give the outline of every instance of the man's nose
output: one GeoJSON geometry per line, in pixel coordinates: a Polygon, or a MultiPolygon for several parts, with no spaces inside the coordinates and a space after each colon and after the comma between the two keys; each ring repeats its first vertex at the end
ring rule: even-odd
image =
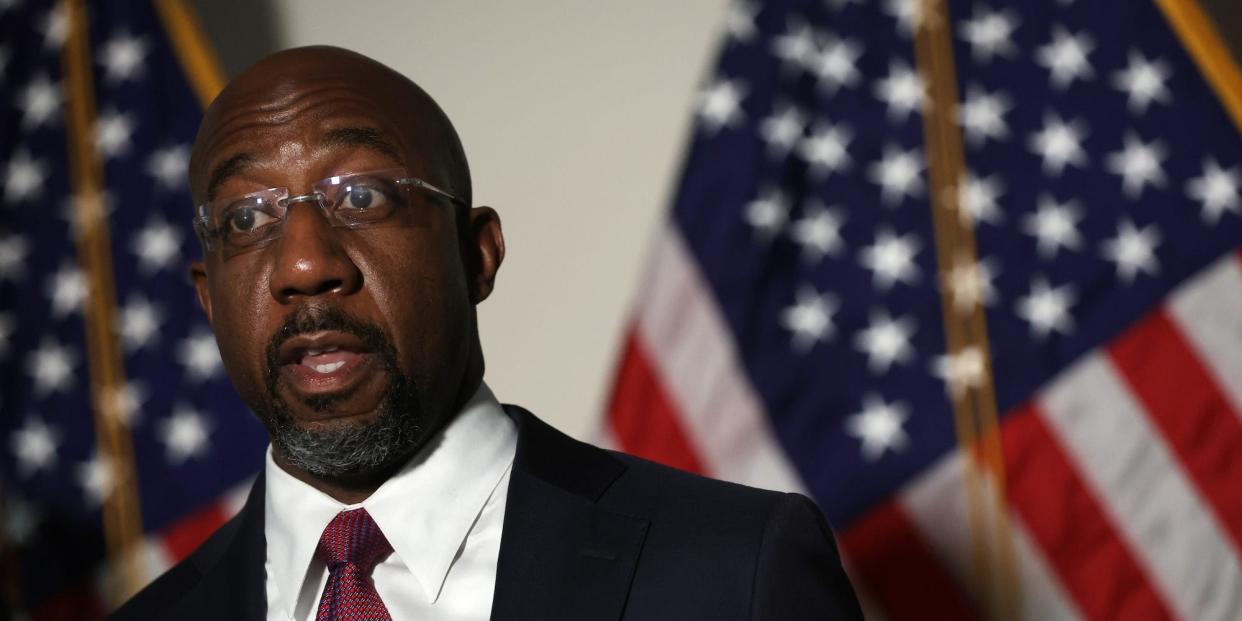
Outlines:
{"type": "Polygon", "coordinates": [[[282,233],[275,243],[275,261],[270,286],[273,297],[281,303],[295,302],[298,298],[325,295],[347,295],[357,291],[362,281],[361,273],[340,242],[339,234],[314,202],[291,204],[284,218],[282,233]]]}

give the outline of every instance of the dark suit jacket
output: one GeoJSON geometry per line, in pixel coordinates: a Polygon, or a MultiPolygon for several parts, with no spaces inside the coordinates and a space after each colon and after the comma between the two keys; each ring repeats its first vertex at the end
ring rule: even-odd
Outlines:
{"type": "MultiPolygon", "coordinates": [[[[862,619],[858,604],[841,567],[830,531],[820,512],[806,497],[759,490],[702,478],[629,456],[605,451],[566,437],[521,408],[505,406],[519,426],[518,445],[509,489],[498,564],[492,616],[493,620],[601,620],[862,619]]],[[[193,553],[122,607],[112,618],[121,620],[265,619],[264,481],[258,478],[242,511],[193,553]]]]}

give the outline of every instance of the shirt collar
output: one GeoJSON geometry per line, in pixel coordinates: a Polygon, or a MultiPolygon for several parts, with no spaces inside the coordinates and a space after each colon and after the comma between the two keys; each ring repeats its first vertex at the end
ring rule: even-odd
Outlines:
{"type": "Polygon", "coordinates": [[[265,524],[268,566],[279,593],[279,604],[293,617],[300,593],[314,577],[308,575],[321,532],[340,511],[361,506],[367,510],[394,548],[393,558],[405,565],[423,588],[428,601],[435,602],[456,555],[476,519],[511,464],[516,450],[516,427],[487,386],[481,383],[477,392],[449,425],[360,505],[346,505],[295,478],[275,464],[269,447],[266,461],[265,524]]]}

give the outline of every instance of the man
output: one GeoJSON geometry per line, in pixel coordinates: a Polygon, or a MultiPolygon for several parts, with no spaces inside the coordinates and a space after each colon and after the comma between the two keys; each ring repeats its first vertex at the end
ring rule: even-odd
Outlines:
{"type": "Polygon", "coordinates": [[[231,379],[272,436],[267,462],[242,512],[191,555],[118,611],[116,619],[851,619],[861,616],[823,517],[807,499],[703,479],[573,441],[518,407],[500,406],[482,381],[484,367],[474,306],[488,297],[505,252],[499,217],[490,207],[470,207],[470,176],[459,140],[446,116],[420,88],[381,64],[343,49],[315,47],[280,52],[258,63],[228,85],[206,112],[191,157],[190,182],[204,258],[189,269],[231,379]]]}

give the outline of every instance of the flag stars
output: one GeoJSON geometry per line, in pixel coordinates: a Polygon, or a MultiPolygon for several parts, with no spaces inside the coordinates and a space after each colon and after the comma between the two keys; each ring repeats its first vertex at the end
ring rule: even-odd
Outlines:
{"type": "Polygon", "coordinates": [[[943,380],[950,395],[954,398],[960,398],[968,391],[982,386],[986,368],[983,354],[979,348],[972,346],[967,346],[956,352],[937,357],[932,366],[932,373],[943,380]]]}
{"type": "Polygon", "coordinates": [[[97,454],[88,461],[79,464],[75,471],[77,481],[83,489],[87,506],[96,507],[102,505],[114,489],[116,482],[116,475],[112,461],[105,457],[97,454]]]}
{"type": "Polygon", "coordinates": [[[217,344],[213,334],[209,331],[199,328],[179,343],[177,350],[178,359],[185,369],[186,376],[192,382],[197,383],[210,379],[219,374],[222,364],[217,344]]]}
{"type": "Polygon", "coordinates": [[[860,258],[862,265],[873,272],[873,282],[876,287],[883,290],[889,289],[897,282],[908,284],[916,284],[921,276],[914,259],[921,248],[921,243],[915,233],[898,236],[888,230],[879,230],[874,245],[861,249],[860,258]]]}
{"type": "Polygon", "coordinates": [[[160,188],[166,191],[178,191],[184,187],[189,158],[189,147],[185,145],[176,145],[157,150],[150,155],[146,163],[147,172],[156,179],[160,188]]]}
{"type": "Polygon", "coordinates": [[[105,398],[108,400],[109,410],[112,416],[119,422],[127,426],[131,426],[136,423],[143,404],[147,401],[150,392],[141,381],[132,381],[107,391],[105,398]]]}
{"type": "Polygon", "coordinates": [[[1114,87],[1124,92],[1128,99],[1128,106],[1133,113],[1138,114],[1144,113],[1153,100],[1167,105],[1171,100],[1171,96],[1165,84],[1172,74],[1167,63],[1162,58],[1150,62],[1138,50],[1132,50],[1129,55],[1129,63],[1127,68],[1114,74],[1112,83],[1114,87]]]}
{"type": "Polygon", "coordinates": [[[120,113],[115,110],[109,110],[100,115],[97,120],[95,131],[95,143],[101,155],[106,158],[112,158],[126,154],[129,150],[131,138],[135,129],[134,120],[128,115],[120,113]]]}
{"type": "Polygon", "coordinates": [[[860,78],[857,63],[863,52],[862,46],[853,40],[830,36],[817,56],[811,63],[811,71],[817,76],[819,87],[830,95],[834,94],[842,87],[854,87],[860,78]]]}
{"type": "Polygon", "coordinates": [[[20,92],[17,97],[17,107],[22,110],[22,126],[28,130],[41,127],[53,121],[59,117],[63,96],[59,85],[53,82],[45,75],[38,75],[29,82],[20,92]]]}
{"type": "Polygon", "coordinates": [[[57,3],[55,8],[47,13],[42,22],[41,28],[44,39],[44,47],[49,50],[59,50],[67,38],[69,25],[69,16],[63,3],[57,3]]]}
{"type": "Polygon", "coordinates": [[[209,422],[203,415],[184,404],[178,404],[170,416],[157,423],[157,432],[165,447],[166,460],[172,465],[179,465],[192,458],[202,457],[208,448],[209,422]]]}
{"type": "Polygon", "coordinates": [[[806,161],[811,175],[821,179],[833,173],[848,170],[853,163],[846,149],[852,139],[852,132],[842,124],[834,125],[826,121],[820,121],[813,129],[810,135],[802,139],[798,147],[800,156],[806,161]]]}
{"type": "Polygon", "coordinates": [[[970,313],[978,304],[990,305],[994,303],[996,298],[996,291],[993,283],[999,271],[991,258],[975,261],[967,257],[957,257],[952,266],[943,277],[943,285],[948,291],[954,310],[960,314],[970,313]]]}
{"type": "Polygon", "coordinates": [[[890,145],[885,147],[881,160],[872,164],[868,171],[869,180],[881,187],[881,200],[888,206],[893,207],[901,203],[904,198],[919,196],[923,191],[922,172],[924,165],[921,152],[917,149],[903,151],[896,147],[890,145]]]}
{"type": "Polygon", "coordinates": [[[783,310],[781,317],[781,325],[792,333],[792,346],[795,352],[802,354],[808,352],[816,343],[825,342],[833,336],[834,328],[832,318],[840,306],[835,297],[827,293],[821,294],[813,286],[803,285],[796,290],[794,304],[783,310]]]}
{"type": "Polygon", "coordinates": [[[1039,197],[1036,213],[1027,216],[1023,222],[1023,231],[1035,237],[1039,254],[1046,259],[1054,258],[1061,248],[1076,250],[1081,248],[1082,238],[1077,226],[1082,218],[1081,210],[1073,199],[1064,203],[1059,203],[1047,195],[1039,197]]]}
{"type": "Polygon", "coordinates": [[[1012,40],[1012,35],[1017,26],[1017,17],[1011,11],[989,11],[983,7],[976,5],[975,12],[971,19],[963,21],[958,28],[959,36],[970,45],[973,58],[978,62],[989,63],[995,55],[1013,59],[1019,52],[1012,40]]]}
{"type": "Polygon", "coordinates": [[[801,246],[803,259],[809,263],[818,263],[824,256],[840,254],[843,249],[843,241],[840,232],[845,220],[843,212],[836,208],[828,208],[815,201],[805,208],[803,217],[793,224],[791,234],[793,240],[801,246]]]}
{"type": "Polygon", "coordinates": [[[894,60],[890,62],[889,74],[875,83],[874,95],[886,104],[890,121],[904,121],[922,106],[925,96],[925,85],[921,76],[902,61],[894,60]]]}
{"type": "Polygon", "coordinates": [[[998,175],[992,175],[981,179],[972,174],[968,173],[964,182],[959,185],[959,213],[963,224],[984,222],[994,226],[1000,224],[1004,219],[997,200],[1005,191],[1003,182],[998,175]]]}
{"type": "Polygon", "coordinates": [[[132,36],[127,33],[121,33],[114,36],[104,44],[101,55],[101,63],[105,70],[105,80],[111,83],[121,83],[141,76],[145,57],[151,48],[147,37],[138,37],[132,36]]]}
{"type": "Polygon", "coordinates": [[[721,78],[717,80],[699,94],[697,104],[697,111],[701,124],[708,132],[713,134],[725,127],[734,127],[743,120],[743,115],[740,105],[746,94],[747,86],[739,80],[730,80],[721,78]]]}
{"type": "Polygon", "coordinates": [[[1125,136],[1123,150],[1109,154],[1107,161],[1108,169],[1122,178],[1123,191],[1130,199],[1139,199],[1145,186],[1164,187],[1168,181],[1161,165],[1168,153],[1161,142],[1156,140],[1144,144],[1135,133],[1129,133],[1125,136]]]}
{"type": "Polygon", "coordinates": [[[1081,144],[1088,133],[1086,123],[1079,118],[1066,123],[1055,113],[1045,114],[1043,129],[1031,135],[1028,145],[1030,149],[1042,158],[1044,172],[1050,175],[1060,176],[1068,163],[1080,168],[1086,167],[1087,155],[1081,144]]]}
{"type": "Polygon", "coordinates": [[[787,25],[787,29],[785,33],[778,36],[772,42],[772,51],[782,62],[783,67],[795,66],[800,67],[808,66],[815,57],[818,51],[816,45],[814,32],[808,24],[799,20],[791,20],[787,25]]]}
{"type": "Polygon", "coordinates": [[[909,445],[909,437],[902,426],[909,418],[908,408],[901,402],[887,403],[877,395],[872,394],[864,397],[862,411],[852,415],[845,421],[847,433],[861,441],[861,453],[864,459],[871,462],[877,461],[887,452],[900,452],[909,445]]]}
{"type": "Polygon", "coordinates": [[[1030,293],[1017,301],[1016,308],[1017,315],[1029,323],[1032,336],[1041,340],[1045,339],[1054,331],[1066,335],[1070,334],[1074,328],[1073,320],[1069,310],[1076,301],[1076,294],[1072,286],[1068,284],[1053,289],[1044,278],[1036,278],[1032,283],[1030,293]]]}
{"type": "Polygon", "coordinates": [[[1036,62],[1050,71],[1050,81],[1055,88],[1063,90],[1067,88],[1076,80],[1085,81],[1094,77],[1094,71],[1087,58],[1096,46],[1087,32],[1072,34],[1062,26],[1054,26],[1051,41],[1036,51],[1036,62]]]}
{"type": "Polygon", "coordinates": [[[760,125],[759,131],[766,144],[769,155],[780,158],[786,156],[799,141],[802,136],[806,123],[803,113],[793,106],[780,106],[773,114],[762,121],[760,125]]]}
{"type": "Polygon", "coordinates": [[[117,331],[120,335],[125,349],[132,352],[140,350],[157,341],[159,336],[159,328],[164,320],[163,311],[140,294],[133,294],[121,309],[117,319],[118,327],[117,331]]]}
{"type": "Polygon", "coordinates": [[[922,0],[885,0],[883,10],[897,21],[900,32],[908,36],[912,34],[922,21],[922,0]]]}
{"type": "Polygon", "coordinates": [[[57,429],[48,425],[40,419],[32,417],[26,420],[23,426],[15,431],[10,437],[10,448],[16,460],[18,472],[23,476],[28,476],[50,468],[55,464],[57,457],[57,448],[60,442],[61,435],[57,429]]]}
{"type": "Polygon", "coordinates": [[[43,162],[35,159],[24,149],[18,149],[10,158],[5,167],[4,182],[4,198],[7,203],[13,204],[41,198],[44,190],[44,184],[48,175],[47,167],[43,162]]]}
{"type": "Polygon", "coordinates": [[[1104,241],[1101,245],[1101,254],[1107,259],[1115,264],[1118,278],[1126,284],[1131,284],[1140,272],[1152,276],[1158,275],[1159,267],[1154,248],[1160,243],[1161,237],[1159,230],[1154,224],[1139,229],[1130,220],[1123,220],[1119,223],[1117,237],[1104,241]]]}
{"type": "Polygon", "coordinates": [[[0,237],[0,281],[19,282],[25,275],[25,263],[30,251],[30,245],[27,239],[17,234],[0,237]]]}
{"type": "Polygon", "coordinates": [[[757,237],[764,241],[771,240],[783,229],[787,221],[790,208],[784,194],[777,189],[769,188],[745,206],[745,221],[753,228],[757,237]]]}
{"type": "Polygon", "coordinates": [[[147,222],[146,226],[137,232],[131,243],[131,251],[137,256],[140,271],[148,275],[177,265],[182,242],[182,234],[180,230],[172,226],[161,218],[155,217],[147,222]]]}
{"type": "Polygon", "coordinates": [[[1010,134],[1009,129],[1004,117],[1013,107],[1009,97],[1000,91],[991,94],[972,84],[967,90],[965,99],[958,111],[959,120],[967,140],[973,146],[981,146],[988,140],[1000,141],[1007,140],[1010,134]]]}
{"type": "MultiPolygon", "coordinates": [[[[1186,195],[1202,205],[1201,216],[1204,222],[1212,225],[1216,224],[1224,213],[1242,214],[1242,204],[1239,197],[1239,186],[1242,182],[1242,171],[1237,167],[1224,170],[1214,158],[1208,158],[1204,160],[1201,176],[1189,180],[1186,185],[1186,195]]],[[[0,250],[0,268],[3,267],[3,252],[0,250]]],[[[3,270],[0,269],[0,278],[3,278],[3,270]]]]}
{"type": "Polygon", "coordinates": [[[80,311],[83,303],[89,292],[87,282],[83,273],[77,266],[70,263],[64,263],[55,274],[50,277],[46,283],[46,289],[51,301],[52,316],[56,318],[62,318],[70,313],[80,311]]]}
{"type": "Polygon", "coordinates": [[[35,395],[41,397],[53,392],[62,392],[72,387],[74,367],[77,361],[77,355],[70,347],[60,345],[52,340],[45,340],[37,349],[29,354],[27,360],[27,370],[33,379],[35,395]]]}
{"type": "Polygon", "coordinates": [[[857,349],[868,357],[868,368],[875,375],[887,373],[894,363],[906,364],[914,354],[910,341],[916,329],[916,320],[908,315],[897,319],[891,318],[887,312],[873,312],[870,321],[870,325],[856,334],[854,344],[857,349]]]}

